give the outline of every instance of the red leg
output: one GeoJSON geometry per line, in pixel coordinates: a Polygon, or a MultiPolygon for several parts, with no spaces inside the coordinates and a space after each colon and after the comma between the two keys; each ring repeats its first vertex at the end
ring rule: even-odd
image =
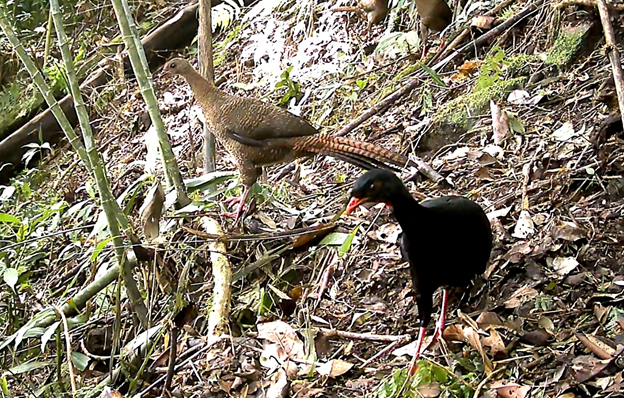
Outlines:
{"type": "Polygon", "coordinates": [[[436,325],[436,329],[433,336],[432,343],[437,338],[443,338],[443,333],[445,326],[446,313],[447,305],[447,297],[448,293],[446,289],[443,289],[442,301],[441,306],[441,312],[438,324],[436,325]]]}
{"type": "Polygon", "coordinates": [[[240,198],[235,198],[238,199],[232,202],[237,202],[239,203],[238,208],[236,211],[228,213],[223,213],[222,216],[226,217],[235,218],[235,224],[236,224],[240,221],[247,198],[250,192],[249,188],[245,187],[243,193],[240,198]]]}
{"type": "Polygon", "coordinates": [[[231,197],[227,199],[221,202],[225,205],[235,204],[240,203],[241,197],[231,197]]]}
{"type": "Polygon", "coordinates": [[[418,370],[417,361],[419,358],[423,339],[425,334],[426,328],[425,326],[421,326],[420,328],[416,346],[416,350],[409,367],[408,372],[409,376],[413,376],[417,371],[418,370]]]}

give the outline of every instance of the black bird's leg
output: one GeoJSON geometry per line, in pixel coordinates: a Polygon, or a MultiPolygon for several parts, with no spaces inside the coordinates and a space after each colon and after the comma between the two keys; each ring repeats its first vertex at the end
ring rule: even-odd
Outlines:
{"type": "Polygon", "coordinates": [[[418,368],[416,364],[420,356],[421,349],[427,326],[430,321],[433,304],[432,293],[427,290],[424,290],[419,286],[418,279],[414,279],[415,290],[417,291],[416,300],[419,312],[420,323],[421,323],[417,340],[415,353],[409,367],[409,374],[410,376],[415,374],[418,368]]]}

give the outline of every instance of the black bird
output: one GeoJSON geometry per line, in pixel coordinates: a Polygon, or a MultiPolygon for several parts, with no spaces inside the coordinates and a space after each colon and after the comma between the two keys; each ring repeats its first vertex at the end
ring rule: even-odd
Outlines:
{"type": "Polygon", "coordinates": [[[399,239],[403,259],[409,262],[415,296],[419,312],[420,326],[416,352],[410,366],[410,375],[417,371],[416,362],[419,357],[425,330],[431,318],[433,303],[433,294],[438,287],[443,287],[442,306],[440,321],[434,333],[434,339],[442,336],[446,316],[447,286],[467,286],[475,276],[484,272],[492,250],[492,235],[490,223],[483,209],[476,203],[466,198],[457,196],[448,196],[425,201],[419,204],[411,195],[400,179],[392,172],[376,169],[368,172],[357,180],[352,191],[346,214],[350,213],[361,204],[369,202],[384,203],[392,208],[394,214],[402,229],[399,239]]]}

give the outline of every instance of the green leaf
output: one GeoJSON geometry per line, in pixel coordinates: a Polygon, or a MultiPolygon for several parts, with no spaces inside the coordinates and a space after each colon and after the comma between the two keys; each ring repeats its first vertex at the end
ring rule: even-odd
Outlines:
{"type": "Polygon", "coordinates": [[[19,278],[19,274],[16,268],[6,268],[3,275],[4,282],[17,294],[15,287],[19,278]]]}
{"type": "Polygon", "coordinates": [[[346,238],[345,240],[339,248],[338,251],[341,258],[345,256],[349,251],[354,238],[357,233],[359,229],[360,225],[358,224],[353,230],[346,238]]]}
{"type": "Polygon", "coordinates": [[[4,213],[0,213],[0,222],[3,222],[13,224],[19,224],[20,222],[20,220],[16,217],[9,214],[4,213]]]}
{"type": "Polygon", "coordinates": [[[79,352],[75,351],[71,353],[71,359],[73,364],[78,370],[82,372],[85,371],[88,365],[90,360],[88,356],[79,352]]]}
{"type": "Polygon", "coordinates": [[[435,380],[441,383],[447,382],[448,376],[447,372],[443,369],[437,366],[433,366],[433,369],[432,369],[435,380]]]}
{"type": "Polygon", "coordinates": [[[350,234],[339,232],[333,232],[329,234],[324,238],[323,238],[319,244],[319,246],[334,246],[341,245],[345,242],[349,235],[350,234]]]}
{"type": "Polygon", "coordinates": [[[421,66],[430,76],[434,81],[437,84],[443,87],[447,87],[446,85],[441,78],[440,75],[423,63],[422,62],[421,66]]]}
{"type": "Polygon", "coordinates": [[[41,353],[45,352],[45,347],[49,341],[56,331],[57,327],[60,325],[60,321],[58,321],[54,323],[49,327],[48,327],[44,333],[41,338],[41,353]]]}
{"type": "Polygon", "coordinates": [[[29,372],[35,370],[52,365],[50,362],[44,362],[34,361],[32,362],[24,363],[9,369],[3,373],[3,376],[12,375],[16,375],[29,372]]]}
{"type": "Polygon", "coordinates": [[[91,254],[90,260],[91,262],[95,261],[102,251],[107,244],[113,240],[113,236],[103,240],[99,242],[97,246],[95,248],[92,255],[91,254]]]}

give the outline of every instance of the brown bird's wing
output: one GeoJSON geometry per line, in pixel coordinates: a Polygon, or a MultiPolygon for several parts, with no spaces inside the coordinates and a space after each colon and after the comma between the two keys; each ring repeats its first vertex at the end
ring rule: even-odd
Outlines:
{"type": "Polygon", "coordinates": [[[280,140],[314,135],[319,133],[317,129],[301,118],[292,114],[281,108],[250,98],[242,98],[238,97],[234,107],[242,111],[231,113],[226,133],[228,137],[244,145],[259,147],[268,146],[280,142],[274,140],[280,140]]]}

